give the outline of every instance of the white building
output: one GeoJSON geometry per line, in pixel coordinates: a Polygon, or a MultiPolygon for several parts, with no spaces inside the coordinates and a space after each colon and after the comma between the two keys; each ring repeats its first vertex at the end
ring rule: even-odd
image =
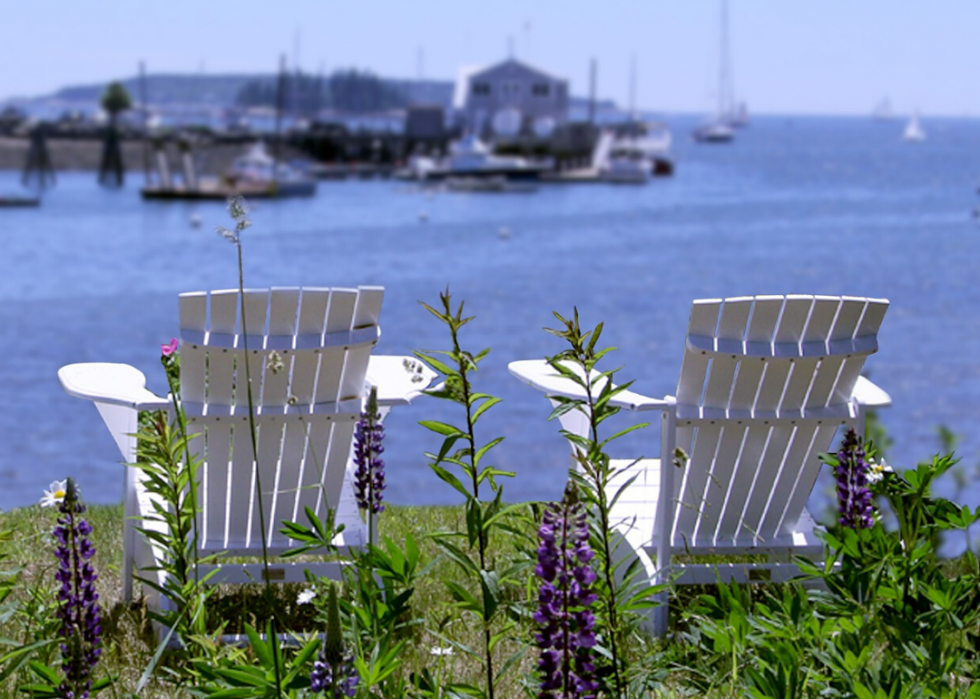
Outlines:
{"type": "Polygon", "coordinates": [[[502,135],[546,131],[567,121],[568,113],[568,81],[513,59],[509,59],[496,65],[481,69],[466,68],[460,71],[455,98],[456,106],[463,116],[465,128],[475,132],[502,135]]]}

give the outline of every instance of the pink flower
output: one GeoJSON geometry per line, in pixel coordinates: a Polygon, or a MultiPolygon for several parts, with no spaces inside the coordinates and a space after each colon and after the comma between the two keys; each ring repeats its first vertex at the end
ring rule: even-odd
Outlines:
{"type": "Polygon", "coordinates": [[[164,357],[168,357],[176,353],[178,349],[179,343],[177,338],[172,338],[169,343],[161,345],[161,353],[164,357]]]}

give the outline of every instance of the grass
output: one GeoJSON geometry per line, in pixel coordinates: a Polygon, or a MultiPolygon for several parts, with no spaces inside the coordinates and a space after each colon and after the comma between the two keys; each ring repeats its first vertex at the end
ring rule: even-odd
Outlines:
{"type": "MultiPolygon", "coordinates": [[[[463,507],[388,507],[380,519],[380,534],[401,546],[410,531],[417,539],[421,553],[420,567],[432,567],[417,579],[411,610],[422,622],[402,630],[401,673],[405,679],[426,668],[443,679],[483,685],[482,664],[457,650],[452,656],[435,657],[431,649],[448,647],[450,641],[481,650],[482,629],[451,606],[443,580],[460,580],[453,563],[441,557],[429,533],[465,530],[463,507]]],[[[98,550],[94,562],[99,574],[98,588],[104,616],[103,652],[96,677],[117,676],[116,685],[101,694],[112,698],[132,696],[146,668],[150,666],[158,646],[141,600],[126,605],[122,600],[122,505],[90,507],[85,515],[93,527],[92,540],[98,550]]],[[[0,641],[9,640],[7,649],[0,645],[0,656],[12,645],[57,638],[53,542],[50,534],[58,513],[32,505],[0,514],[0,530],[13,532],[9,541],[0,541],[0,571],[21,568],[19,582],[12,596],[20,603],[20,611],[11,616],[0,606],[0,641]]],[[[227,632],[237,632],[244,620],[258,626],[273,605],[287,628],[303,637],[324,628],[312,605],[298,605],[295,598],[304,585],[276,585],[271,606],[258,586],[222,587],[209,601],[209,617],[229,622],[227,632]]],[[[626,649],[635,662],[662,669],[668,690],[657,697],[688,696],[698,669],[679,667],[692,661],[700,663],[706,649],[687,647],[680,639],[665,643],[655,640],[626,649]]],[[[166,654],[138,696],[148,699],[166,699],[189,696],[189,692],[170,681],[176,656],[166,654]]],[[[507,699],[529,696],[523,684],[533,673],[537,659],[532,647],[498,686],[497,697],[507,699]]],[[[516,535],[498,538],[489,549],[497,555],[514,560],[516,549],[524,548],[533,553],[534,518],[515,519],[516,535]]],[[[709,586],[686,586],[679,589],[671,602],[672,630],[685,629],[684,613],[696,604],[697,595],[714,592],[709,586]]],[[[494,662],[497,668],[527,640],[526,625],[518,624],[512,636],[496,646],[494,662]]],[[[0,681],[0,697],[15,696],[18,687],[32,681],[24,668],[0,681]]],[[[957,559],[940,563],[946,577],[968,573],[968,561],[957,559]]],[[[508,601],[519,602],[536,597],[533,574],[528,574],[526,589],[516,589],[508,601]]],[[[748,595],[758,601],[774,590],[779,597],[782,586],[754,585],[748,595]]],[[[39,658],[55,667],[60,662],[56,643],[39,652],[39,658]]],[[[712,698],[732,696],[717,684],[701,693],[712,698]]],[[[214,653],[251,653],[250,649],[216,648],[214,653]]]]}

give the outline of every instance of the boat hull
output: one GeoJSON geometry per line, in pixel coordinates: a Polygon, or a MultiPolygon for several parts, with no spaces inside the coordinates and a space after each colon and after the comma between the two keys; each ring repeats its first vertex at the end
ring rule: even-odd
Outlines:
{"type": "Polygon", "coordinates": [[[183,187],[162,188],[158,187],[146,187],[141,190],[141,195],[144,199],[159,200],[187,200],[191,201],[212,200],[224,200],[234,195],[241,195],[248,199],[262,199],[313,196],[316,191],[316,180],[284,182],[265,184],[243,184],[235,187],[225,185],[187,189],[183,187]]]}

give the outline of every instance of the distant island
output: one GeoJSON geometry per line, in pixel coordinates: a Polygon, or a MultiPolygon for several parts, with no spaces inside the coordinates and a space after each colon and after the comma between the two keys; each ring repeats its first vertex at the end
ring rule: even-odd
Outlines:
{"type": "MultiPolygon", "coordinates": [[[[295,101],[297,95],[302,95],[304,101],[323,108],[335,108],[347,111],[376,111],[380,109],[401,108],[414,104],[431,104],[449,108],[452,103],[454,85],[452,81],[380,78],[368,71],[344,69],[325,76],[289,72],[285,74],[286,99],[295,101]]],[[[223,108],[232,107],[271,106],[275,104],[278,74],[150,74],[145,78],[147,103],[160,106],[192,105],[223,108]]],[[[107,83],[63,87],[53,94],[33,99],[64,102],[97,103],[104,91],[107,83]]],[[[140,77],[134,76],[119,81],[137,102],[141,101],[140,77]]]]}

